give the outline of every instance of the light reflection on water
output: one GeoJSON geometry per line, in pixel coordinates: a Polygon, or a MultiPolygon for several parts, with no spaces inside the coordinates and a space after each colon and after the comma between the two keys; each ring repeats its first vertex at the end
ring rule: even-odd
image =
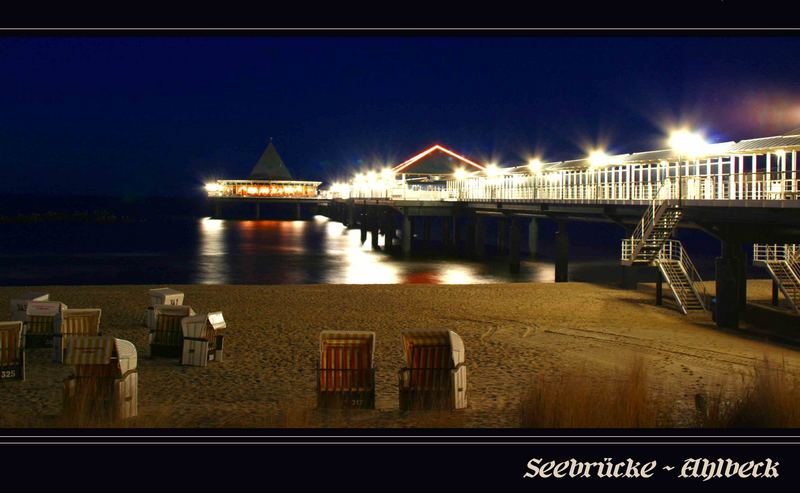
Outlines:
{"type": "Polygon", "coordinates": [[[209,218],[202,218],[200,222],[199,252],[197,265],[198,277],[198,282],[205,284],[225,284],[229,283],[228,275],[227,252],[224,236],[225,222],[221,220],[216,220],[209,218]]]}
{"type": "MultiPolygon", "coordinates": [[[[153,218],[138,221],[103,224],[91,223],[64,223],[0,224],[0,283],[4,285],[185,284],[314,284],[318,283],[385,284],[401,283],[458,284],[508,282],[553,282],[553,264],[547,255],[540,261],[523,260],[520,273],[511,275],[504,259],[496,257],[486,261],[440,256],[403,258],[372,250],[370,237],[362,246],[358,229],[348,230],[340,223],[318,216],[308,221],[186,219],[168,220],[153,218]]],[[[596,251],[597,241],[581,240],[577,225],[570,246],[570,279],[612,281],[618,271],[618,240],[614,238],[607,252],[580,252],[581,244],[588,244],[596,251]]],[[[547,252],[552,234],[540,237],[541,250],[547,252]]]]}
{"type": "MultiPolygon", "coordinates": [[[[401,259],[372,249],[369,234],[364,244],[360,243],[360,230],[348,228],[321,215],[309,221],[230,221],[205,218],[200,221],[197,255],[197,283],[288,284],[317,283],[346,284],[390,284],[413,283],[438,284],[464,284],[524,281],[553,282],[553,268],[550,262],[523,261],[520,274],[510,275],[503,260],[487,263],[454,258],[423,258],[401,259]]],[[[385,242],[382,236],[378,244],[384,246],[385,242]]]]}

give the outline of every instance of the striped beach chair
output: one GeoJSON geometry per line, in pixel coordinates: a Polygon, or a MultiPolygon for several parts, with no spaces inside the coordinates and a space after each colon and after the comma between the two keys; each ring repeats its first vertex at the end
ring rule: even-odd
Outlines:
{"type": "Polygon", "coordinates": [[[154,314],[153,307],[157,305],[183,305],[184,297],[184,293],[167,287],[152,289],[148,290],[149,298],[149,303],[143,320],[143,324],[149,327],[154,319],[154,314]]]}
{"type": "Polygon", "coordinates": [[[136,416],[138,412],[138,390],[137,353],[134,345],[128,341],[106,336],[77,336],[67,339],[64,360],[65,364],[74,365],[75,373],[64,380],[64,415],[67,419],[80,422],[114,421],[136,416]]]}
{"type": "Polygon", "coordinates": [[[87,308],[85,309],[65,309],[61,311],[57,321],[56,330],[53,340],[53,361],[58,362],[64,362],[64,353],[69,339],[80,336],[101,336],[100,327],[101,308],[87,308]]]}
{"type": "Polygon", "coordinates": [[[10,322],[0,322],[0,380],[25,380],[25,362],[24,341],[23,324],[20,320],[10,322]]]}
{"type": "Polygon", "coordinates": [[[151,357],[155,356],[181,358],[183,346],[183,335],[181,322],[183,318],[196,315],[195,311],[188,305],[157,305],[153,307],[154,318],[149,325],[150,333],[149,332],[150,353],[151,357]]]}
{"type": "Polygon", "coordinates": [[[398,376],[399,388],[400,408],[404,410],[413,409],[461,409],[467,406],[466,387],[466,373],[464,344],[459,335],[449,330],[414,330],[402,332],[402,338],[407,366],[401,369],[398,376]]]}
{"type": "Polygon", "coordinates": [[[24,323],[28,322],[27,309],[28,303],[32,301],[49,301],[49,293],[28,293],[20,297],[10,300],[11,320],[16,321],[21,321],[24,323]]]}
{"type": "Polygon", "coordinates": [[[375,401],[375,378],[374,355],[375,333],[368,331],[340,331],[330,330],[320,332],[320,351],[317,372],[317,405],[321,408],[354,408],[373,409],[375,401]]]}
{"type": "Polygon", "coordinates": [[[221,311],[182,318],[181,324],[183,336],[181,365],[206,367],[209,361],[222,361],[223,357],[224,330],[227,326],[221,311]]]}
{"type": "Polygon", "coordinates": [[[33,348],[52,347],[54,336],[57,331],[57,325],[61,312],[68,307],[61,302],[55,301],[32,301],[27,304],[26,313],[28,320],[26,324],[26,348],[33,348]]]}

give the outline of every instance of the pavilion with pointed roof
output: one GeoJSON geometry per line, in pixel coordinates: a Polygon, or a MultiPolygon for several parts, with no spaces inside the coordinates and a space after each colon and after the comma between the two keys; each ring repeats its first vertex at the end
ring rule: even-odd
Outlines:
{"type": "Polygon", "coordinates": [[[318,194],[317,188],[322,183],[318,181],[310,181],[294,180],[291,173],[283,161],[271,138],[269,143],[252,169],[248,179],[232,179],[218,180],[205,186],[210,196],[225,197],[260,198],[316,198],[318,194]]]}

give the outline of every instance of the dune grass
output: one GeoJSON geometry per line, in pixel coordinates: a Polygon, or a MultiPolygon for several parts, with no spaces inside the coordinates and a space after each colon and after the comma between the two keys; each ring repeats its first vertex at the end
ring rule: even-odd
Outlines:
{"type": "Polygon", "coordinates": [[[742,375],[742,383],[721,385],[714,393],[702,392],[695,395],[695,408],[692,415],[673,416],[671,402],[660,401],[658,396],[649,390],[647,369],[643,358],[636,358],[612,378],[597,379],[586,369],[564,373],[554,378],[540,378],[533,380],[521,400],[519,421],[522,428],[673,428],[678,423],[686,423],[690,427],[714,429],[733,428],[800,428],[800,382],[796,375],[787,370],[785,362],[777,365],[765,358],[754,365],[750,376],[742,375]]]}
{"type": "Polygon", "coordinates": [[[707,428],[800,428],[800,380],[787,371],[785,360],[777,364],[765,358],[754,365],[752,375],[737,395],[727,398],[724,387],[712,395],[699,394],[695,397],[697,412],[697,426],[707,428]]]}

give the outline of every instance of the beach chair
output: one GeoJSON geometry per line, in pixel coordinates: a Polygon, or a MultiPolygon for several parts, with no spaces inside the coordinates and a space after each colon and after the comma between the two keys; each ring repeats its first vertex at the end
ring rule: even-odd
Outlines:
{"type": "Polygon", "coordinates": [[[13,321],[9,322],[0,322],[0,380],[25,380],[25,361],[23,325],[21,321],[13,321]]]}
{"type": "Polygon", "coordinates": [[[143,324],[149,327],[154,320],[153,307],[157,305],[182,305],[184,300],[184,293],[170,288],[165,287],[149,290],[149,303],[143,320],[143,324]]]}
{"type": "Polygon", "coordinates": [[[224,338],[223,329],[227,328],[222,312],[217,311],[183,318],[181,322],[183,338],[181,365],[206,367],[209,361],[221,362],[223,358],[223,346],[224,338]]]}
{"type": "Polygon", "coordinates": [[[10,300],[11,320],[16,321],[21,321],[24,323],[28,322],[27,309],[28,303],[32,301],[49,301],[49,293],[28,293],[20,297],[10,300]]]}
{"type": "Polygon", "coordinates": [[[26,337],[25,344],[26,348],[33,348],[52,347],[55,333],[56,334],[59,317],[62,311],[68,307],[65,304],[57,301],[32,301],[27,304],[26,315],[28,319],[25,330],[26,337]]]}
{"type": "Polygon", "coordinates": [[[461,409],[467,406],[466,387],[466,373],[464,345],[459,335],[449,330],[413,330],[402,332],[402,338],[407,367],[401,369],[398,374],[400,409],[461,409]]]}
{"type": "Polygon", "coordinates": [[[352,408],[373,409],[375,401],[375,378],[374,355],[375,333],[368,331],[343,331],[329,330],[320,332],[320,352],[317,370],[317,404],[319,408],[352,408]]]}
{"type": "Polygon", "coordinates": [[[149,335],[150,351],[150,356],[172,357],[178,358],[182,357],[183,341],[183,335],[181,323],[183,318],[196,315],[195,311],[189,306],[185,305],[155,305],[153,308],[153,319],[149,326],[150,331],[149,335]]]}
{"type": "Polygon", "coordinates": [[[100,327],[101,308],[88,308],[86,309],[66,309],[62,310],[57,318],[56,331],[53,338],[53,361],[58,362],[63,362],[65,350],[69,339],[80,336],[101,336],[100,327]]]}
{"type": "Polygon", "coordinates": [[[104,421],[114,421],[136,416],[138,412],[138,396],[137,353],[134,345],[128,341],[106,336],[74,336],[67,340],[64,358],[64,364],[74,365],[75,373],[64,380],[63,405],[65,417],[75,420],[104,421]]]}

